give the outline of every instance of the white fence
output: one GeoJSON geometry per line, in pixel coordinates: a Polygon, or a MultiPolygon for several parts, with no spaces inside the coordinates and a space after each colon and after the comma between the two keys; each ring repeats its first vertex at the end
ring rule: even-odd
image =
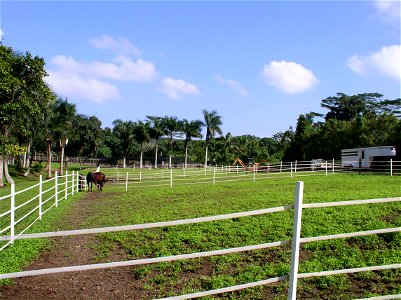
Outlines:
{"type": "MultiPolygon", "coordinates": [[[[212,184],[237,181],[250,180],[255,181],[261,179],[272,178],[297,177],[317,175],[328,175],[340,172],[350,172],[342,168],[341,162],[332,160],[324,162],[318,165],[313,164],[309,161],[281,162],[276,164],[245,166],[223,166],[203,168],[177,168],[171,169],[150,167],[146,169],[132,168],[121,169],[117,166],[114,168],[102,169],[106,174],[108,178],[114,180],[113,188],[128,190],[133,188],[165,186],[171,187],[176,186],[200,184],[212,184]]],[[[64,200],[71,194],[79,190],[79,185],[86,186],[84,180],[77,171],[63,176],[57,176],[57,171],[52,179],[43,181],[41,176],[39,183],[23,190],[16,192],[15,185],[11,185],[11,193],[0,198],[0,235],[8,234],[12,237],[25,232],[50,209],[58,205],[58,201],[64,200]]],[[[375,171],[381,174],[394,175],[401,175],[401,162],[391,160],[386,162],[376,162],[375,171]]],[[[7,243],[0,243],[0,251],[10,244],[12,240],[7,243]]]]}
{"type": "Polygon", "coordinates": [[[0,235],[9,234],[9,241],[5,243],[0,243],[0,252],[12,243],[16,237],[27,231],[36,221],[40,220],[44,214],[54,207],[57,207],[59,202],[67,199],[69,195],[74,195],[74,192],[78,192],[78,173],[73,171],[72,174],[67,174],[59,177],[56,171],[54,178],[43,180],[40,174],[39,183],[19,191],[15,191],[15,184],[11,184],[11,190],[10,194],[0,198],[0,235]]]}
{"type": "Polygon", "coordinates": [[[127,190],[134,188],[147,187],[167,186],[171,187],[175,186],[199,184],[213,184],[234,181],[250,180],[255,181],[260,179],[273,178],[282,178],[286,177],[290,178],[306,176],[323,175],[328,175],[336,173],[351,172],[371,172],[376,174],[391,175],[389,176],[401,175],[401,162],[377,162],[376,169],[362,170],[351,170],[343,168],[340,161],[331,160],[318,165],[311,164],[311,161],[300,161],[262,165],[246,166],[221,166],[202,168],[155,168],[150,167],[141,169],[137,168],[101,168],[102,172],[106,173],[107,177],[114,180],[114,187],[127,190]]]}
{"type": "Polygon", "coordinates": [[[219,166],[203,168],[154,168],[150,167],[141,169],[137,168],[105,168],[101,169],[106,175],[110,179],[114,180],[114,187],[128,191],[130,188],[148,187],[167,186],[171,187],[176,186],[200,184],[212,184],[228,182],[248,180],[255,181],[260,179],[284,177],[292,178],[298,176],[327,175],[342,171],[341,163],[333,160],[318,167],[312,166],[310,162],[294,162],[262,165],[244,166],[219,166]]]}
{"type": "MultiPolygon", "coordinates": [[[[104,169],[108,177],[114,181],[113,188],[129,190],[129,188],[167,186],[172,187],[178,185],[211,184],[244,180],[257,180],[276,176],[287,177],[310,175],[328,175],[339,169],[340,165],[333,161],[326,163],[318,168],[310,166],[310,162],[300,162],[282,163],[263,166],[253,166],[249,167],[239,166],[228,166],[188,169],[184,168],[166,169],[151,169],[147,170],[135,168],[128,169],[114,168],[104,169]]],[[[19,191],[15,191],[15,185],[11,184],[11,193],[0,198],[0,235],[10,235],[10,240],[5,243],[0,242],[0,252],[11,244],[16,236],[24,233],[50,209],[57,206],[59,201],[67,199],[69,195],[78,192],[80,186],[86,189],[85,179],[80,176],[79,172],[73,171],[70,175],[67,171],[65,176],[58,176],[57,171],[53,178],[44,181],[40,175],[39,183],[19,191]]]]}
{"type": "MultiPolygon", "coordinates": [[[[58,273],[91,270],[125,266],[139,265],[173,261],[242,252],[281,246],[291,244],[292,248],[290,274],[282,276],[244,284],[219,289],[172,297],[163,299],[190,299],[236,291],[247,288],[265,285],[271,283],[289,280],[289,290],[288,299],[296,299],[296,292],[298,279],[314,277],[370,271],[393,269],[401,269],[401,263],[395,264],[336,270],[308,273],[298,273],[299,254],[300,244],[303,243],[376,234],[388,233],[401,231],[401,227],[395,228],[387,228],[376,230],[362,231],[331,235],[301,238],[301,218],[303,209],[307,209],[342,206],[374,204],[393,202],[401,202],[401,197],[376,199],[303,204],[303,189],[305,184],[301,181],[297,181],[295,191],[294,204],[290,205],[245,212],[190,219],[112,227],[77,230],[70,231],[48,232],[32,234],[20,234],[13,239],[23,239],[92,234],[131,230],[140,230],[144,229],[214,221],[280,212],[294,209],[293,233],[292,240],[287,240],[255,245],[233,248],[163,257],[149,258],[124,261],[54,268],[0,274],[0,279],[4,279],[58,273]]],[[[400,294],[390,296],[376,297],[373,299],[388,299],[401,298],[400,294]]],[[[11,236],[0,236],[0,241],[9,241],[11,236]]]]}

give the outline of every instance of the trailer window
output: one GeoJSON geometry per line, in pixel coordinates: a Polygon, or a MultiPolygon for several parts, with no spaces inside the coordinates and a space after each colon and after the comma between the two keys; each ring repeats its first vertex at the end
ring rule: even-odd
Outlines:
{"type": "Polygon", "coordinates": [[[364,159],[365,153],[365,151],[362,151],[362,157],[360,158],[364,159]]]}

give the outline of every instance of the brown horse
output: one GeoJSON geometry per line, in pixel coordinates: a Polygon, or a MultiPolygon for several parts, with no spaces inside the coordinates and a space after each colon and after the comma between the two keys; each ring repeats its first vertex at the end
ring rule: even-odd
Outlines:
{"type": "Polygon", "coordinates": [[[104,174],[100,172],[89,172],[86,177],[86,179],[88,186],[88,191],[92,191],[92,185],[93,183],[97,185],[98,189],[100,189],[101,192],[102,190],[102,188],[105,182],[109,181],[107,180],[106,179],[105,174],[104,174]]]}

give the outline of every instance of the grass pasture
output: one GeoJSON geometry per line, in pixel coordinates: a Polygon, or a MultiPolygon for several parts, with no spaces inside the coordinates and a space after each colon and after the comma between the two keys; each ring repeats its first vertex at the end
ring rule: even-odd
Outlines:
{"type": "MultiPolygon", "coordinates": [[[[129,188],[128,192],[118,182],[106,183],[101,201],[93,203],[95,214],[88,215],[82,228],[86,228],[137,224],[191,218],[254,210],[292,204],[296,180],[305,181],[304,203],[395,197],[401,196],[401,178],[388,176],[345,174],[326,176],[310,176],[290,178],[264,178],[259,174],[254,182],[251,173],[241,181],[229,182],[216,181],[213,185],[211,180],[204,184],[173,185],[170,189],[168,176],[164,185],[148,188],[129,188]]],[[[292,234],[292,210],[284,212],[205,223],[97,235],[95,262],[113,261],[116,252],[123,252],[126,259],[134,259],[200,252],[265,243],[290,239],[292,234]]],[[[262,250],[190,260],[131,267],[133,276],[154,298],[172,296],[251,282],[288,274],[291,251],[289,245],[262,250]]],[[[398,263],[401,261],[401,233],[394,233],[303,244],[301,250],[300,273],[398,263]]],[[[377,204],[303,210],[302,227],[302,237],[316,236],[401,226],[401,204],[397,203],[377,204]]],[[[298,295],[300,299],[351,299],[390,294],[401,294],[401,269],[305,279],[298,282],[298,295]]],[[[223,299],[287,299],[288,282],[283,282],[216,296],[223,299]]],[[[7,272],[8,261],[23,253],[19,243],[26,243],[30,241],[17,241],[16,245],[0,254],[1,273],[7,272]]],[[[49,220],[43,220],[41,226],[55,230],[67,203],[63,203],[62,210],[57,213],[49,212],[49,220]]]]}

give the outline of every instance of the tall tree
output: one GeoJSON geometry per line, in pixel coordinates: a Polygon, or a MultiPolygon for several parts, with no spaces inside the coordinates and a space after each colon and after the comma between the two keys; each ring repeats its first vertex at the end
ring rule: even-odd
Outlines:
{"type": "Polygon", "coordinates": [[[29,136],[32,132],[31,120],[36,116],[42,114],[42,109],[51,99],[52,93],[44,80],[47,75],[44,66],[45,64],[43,59],[37,56],[33,57],[29,52],[22,54],[15,51],[10,47],[5,46],[0,43],[0,143],[0,166],[2,166],[0,172],[0,187],[3,186],[3,174],[5,175],[8,182],[13,182],[12,178],[8,174],[7,159],[9,155],[22,154],[25,149],[18,146],[12,136],[11,130],[25,136],[29,136]]]}
{"type": "Polygon", "coordinates": [[[206,126],[205,150],[205,160],[204,165],[206,169],[208,162],[208,149],[210,141],[210,139],[214,137],[216,133],[220,134],[221,136],[222,132],[222,131],[220,127],[222,124],[221,116],[219,116],[215,110],[208,112],[205,108],[203,111],[204,121],[203,126],[206,126]]]}
{"type": "Polygon", "coordinates": [[[139,122],[135,123],[133,131],[135,139],[140,146],[140,167],[142,170],[143,166],[143,149],[144,143],[149,142],[150,138],[150,122],[146,122],[138,121],[139,122]]]}
{"type": "Polygon", "coordinates": [[[187,168],[188,156],[188,149],[189,143],[192,139],[193,138],[198,138],[202,137],[201,132],[203,122],[199,120],[191,121],[186,120],[188,119],[183,119],[180,123],[181,130],[180,130],[184,135],[185,133],[185,152],[184,167],[187,168]]]}
{"type": "Polygon", "coordinates": [[[125,169],[126,165],[126,160],[128,156],[132,153],[134,144],[134,132],[133,134],[135,124],[131,121],[123,121],[120,119],[116,119],[118,120],[113,121],[113,133],[117,138],[119,142],[118,145],[119,149],[118,153],[120,153],[123,157],[123,166],[125,169]]]}
{"type": "Polygon", "coordinates": [[[95,116],[89,117],[85,115],[80,114],[76,115],[73,121],[74,133],[75,133],[72,137],[69,142],[69,150],[70,155],[79,156],[85,156],[93,158],[97,157],[97,149],[101,142],[102,131],[101,126],[101,121],[95,116]]]}
{"type": "Polygon", "coordinates": [[[332,96],[325,99],[321,100],[321,106],[329,110],[326,116],[326,120],[334,118],[338,120],[347,121],[360,117],[368,113],[373,114],[389,113],[392,114],[400,115],[401,107],[401,100],[400,98],[393,100],[382,99],[383,95],[376,93],[366,93],[348,96],[350,95],[342,93],[337,93],[337,96],[332,96]]]}
{"type": "Polygon", "coordinates": [[[69,103],[67,99],[58,98],[55,104],[53,114],[52,124],[55,138],[58,143],[60,151],[60,175],[63,175],[64,162],[65,158],[65,148],[67,145],[70,138],[75,134],[73,125],[76,115],[76,108],[75,104],[69,103]]]}
{"type": "Polygon", "coordinates": [[[147,119],[151,122],[150,137],[151,138],[155,140],[155,168],[157,168],[158,154],[158,149],[160,138],[164,136],[166,132],[166,130],[164,126],[163,119],[162,117],[152,116],[147,116],[147,119]]]}
{"type": "Polygon", "coordinates": [[[167,116],[163,118],[163,127],[165,128],[167,136],[168,136],[169,150],[169,168],[173,167],[172,166],[172,152],[173,142],[173,138],[179,131],[179,127],[178,118],[176,117],[169,117],[167,116]]]}

